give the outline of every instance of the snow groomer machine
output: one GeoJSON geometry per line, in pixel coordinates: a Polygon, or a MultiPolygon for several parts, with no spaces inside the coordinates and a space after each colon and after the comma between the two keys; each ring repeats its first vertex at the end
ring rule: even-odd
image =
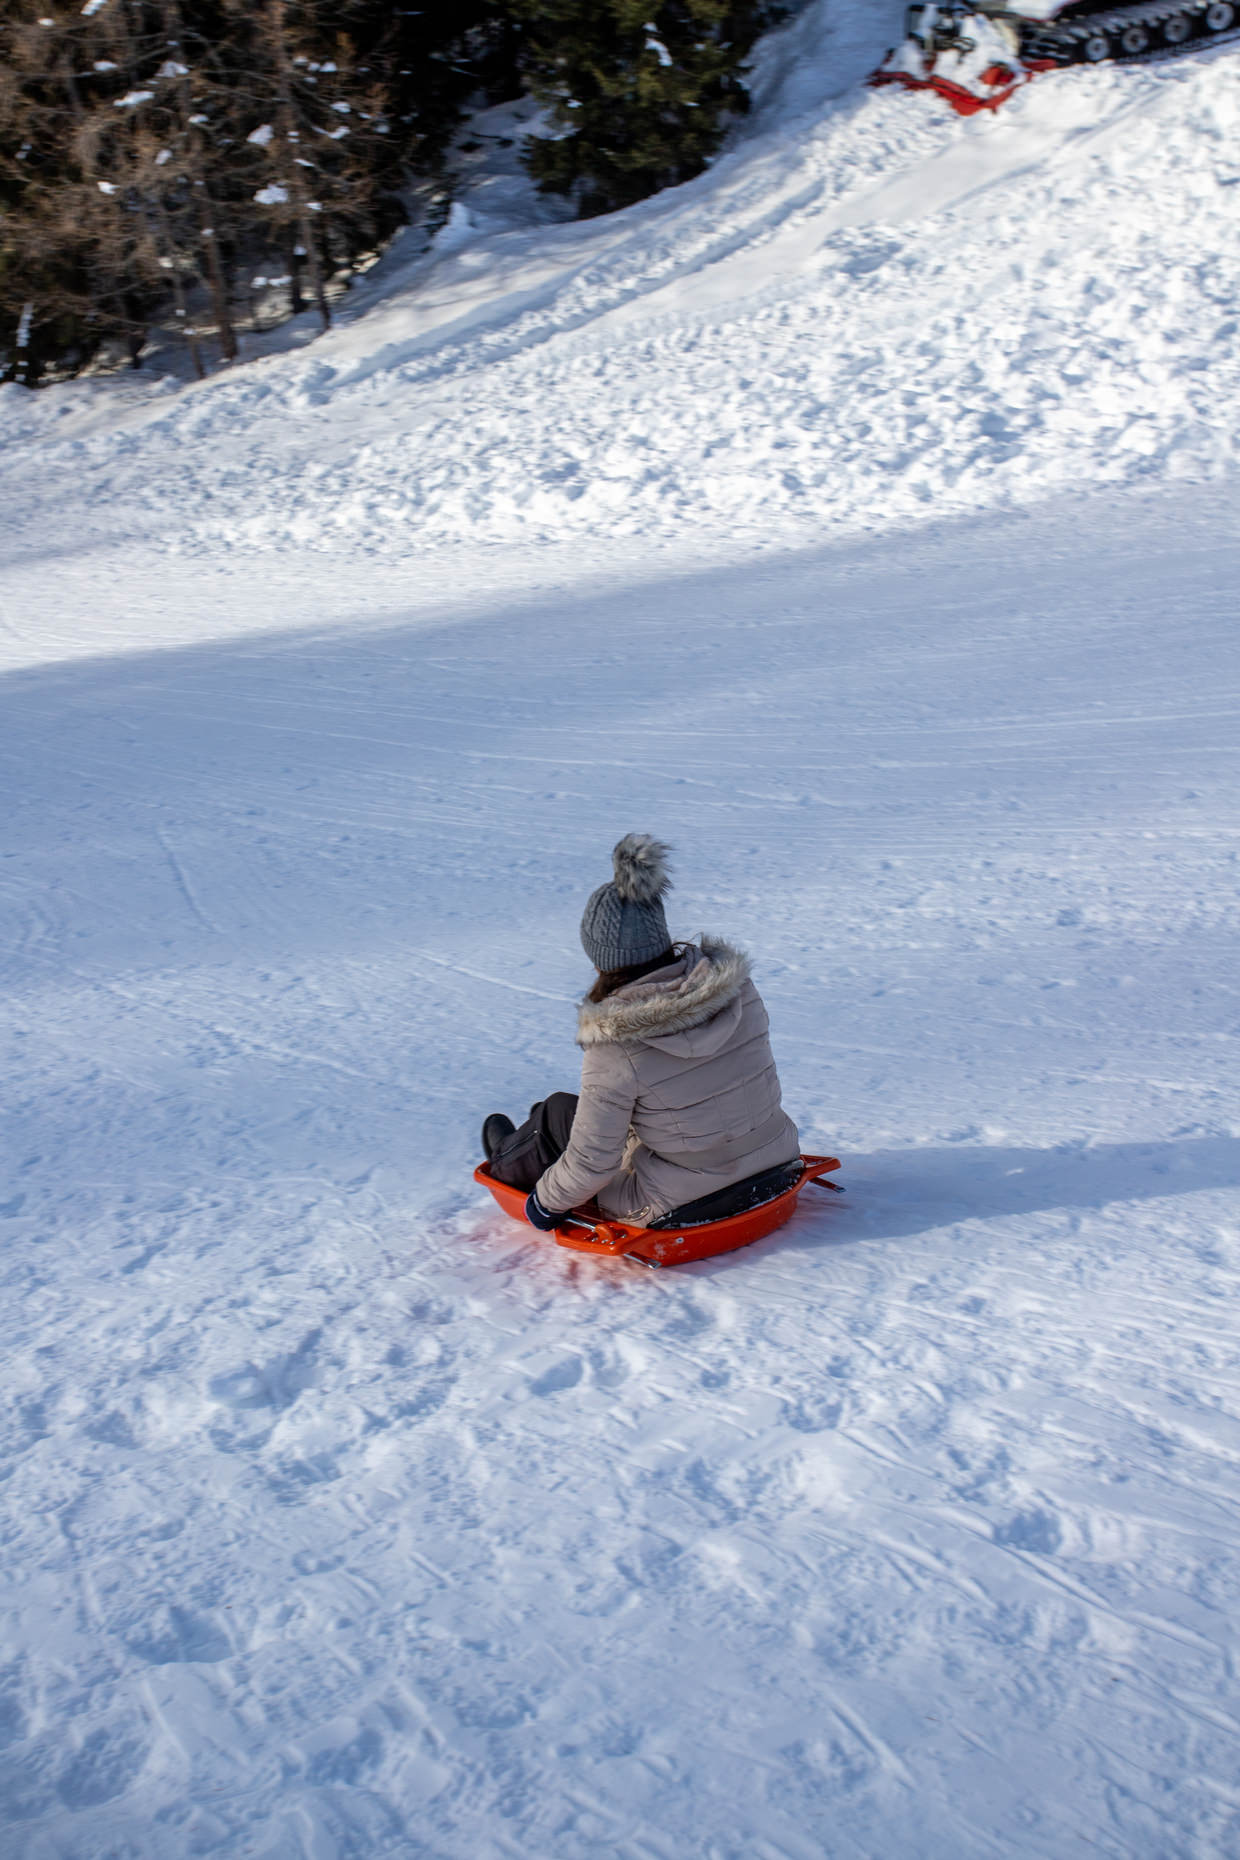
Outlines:
{"type": "Polygon", "coordinates": [[[936,91],[963,114],[999,107],[1019,87],[1040,73],[1075,64],[1148,61],[1198,51],[1240,36],[1240,0],[1135,0],[1130,4],[1106,4],[1104,0],[931,0],[908,7],[905,41],[891,52],[870,82],[936,91]]]}

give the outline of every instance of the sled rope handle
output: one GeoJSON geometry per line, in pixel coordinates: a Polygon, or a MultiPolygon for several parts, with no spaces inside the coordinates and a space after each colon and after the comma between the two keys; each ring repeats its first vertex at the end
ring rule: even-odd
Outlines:
{"type": "Polygon", "coordinates": [[[622,1255],[633,1238],[631,1232],[605,1221],[591,1222],[574,1215],[568,1215],[558,1222],[555,1231],[556,1235],[566,1229],[573,1229],[591,1236],[587,1241],[573,1240],[570,1244],[573,1250],[595,1251],[611,1255],[622,1255]]]}

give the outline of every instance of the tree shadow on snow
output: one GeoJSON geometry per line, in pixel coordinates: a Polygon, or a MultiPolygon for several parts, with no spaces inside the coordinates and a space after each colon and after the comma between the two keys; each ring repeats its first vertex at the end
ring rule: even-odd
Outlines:
{"type": "MultiPolygon", "coordinates": [[[[32,1155],[57,1135],[72,1146],[104,1088],[85,1070],[105,1053],[118,1081],[106,1087],[112,1126],[133,1134],[136,1172],[145,1180],[216,1180],[222,1155],[265,1181],[273,1167],[351,1180],[381,1157],[407,1201],[468,1177],[478,1121],[493,1102],[530,1103],[552,1077],[570,1085],[572,997],[585,980],[576,935],[582,901],[610,839],[636,822],[665,826],[705,876],[719,857],[743,871],[751,922],[763,916],[762,889],[831,868],[840,809],[865,846],[873,820],[916,823],[916,763],[878,795],[867,763],[888,705],[891,663],[906,649],[912,566],[889,567],[884,554],[804,555],[642,583],[482,597],[466,612],[419,596],[405,618],[370,624],[367,592],[328,575],[323,591],[246,561],[225,594],[276,628],[301,608],[319,624],[146,651],[101,653],[0,675],[0,742],[6,752],[6,848],[0,919],[8,993],[32,1028],[60,1013],[68,1041],[63,1073],[43,1073],[26,1117],[32,1155]],[[825,773],[806,775],[801,745],[818,742],[827,676],[842,726],[825,773]]],[[[847,1198],[806,1190],[788,1244],[899,1237],[947,1224],[1237,1184],[1240,1148],[1227,1138],[1192,1138],[1152,1145],[1018,1151],[968,1144],[846,1157],[847,1198]]],[[[963,598],[957,576],[926,592],[927,568],[976,533],[966,527],[915,558],[919,625],[967,639],[973,681],[965,725],[1029,669],[1000,628],[990,587],[963,598]],[[978,640],[999,629],[982,671],[978,640]]],[[[1182,541],[1150,583],[1148,613],[1128,584],[1104,663],[1126,663],[1164,601],[1173,558],[1180,601],[1216,602],[1217,561],[1182,541]]],[[[1039,667],[1072,559],[1042,565],[1035,609],[1021,610],[1019,638],[1036,638],[1039,667]]],[[[940,650],[915,664],[916,706],[951,711],[960,660],[940,650]]],[[[1069,705],[1102,658],[1067,654],[1038,703],[1069,705]]],[[[1169,944],[1156,982],[1171,1021],[1192,974],[1169,944]]],[[[1114,799],[1108,786],[1078,802],[1085,827],[1114,799]]],[[[1030,759],[1024,795],[1043,814],[1042,763],[1030,759]]],[[[681,900],[709,924],[717,895],[708,887],[681,900]]],[[[1164,803],[1158,787],[1131,801],[1129,824],[1164,803]]],[[[972,747],[960,753],[964,801],[975,783],[972,747]]],[[[930,782],[923,806],[940,814],[943,791],[930,782]]]]}

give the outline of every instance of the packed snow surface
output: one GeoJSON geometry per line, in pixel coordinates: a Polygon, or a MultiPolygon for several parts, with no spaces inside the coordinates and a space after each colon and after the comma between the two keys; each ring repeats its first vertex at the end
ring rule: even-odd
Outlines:
{"type": "Polygon", "coordinates": [[[1240,1850],[1240,1347],[1235,1316],[1240,1267],[1240,678],[1236,652],[1236,57],[1037,83],[993,126],[851,86],[897,33],[899,7],[812,7],[762,48],[755,121],[702,181],[605,222],[559,225],[500,170],[479,173],[434,254],[380,267],[342,328],[191,389],[104,381],[0,400],[0,747],[7,827],[0,853],[0,1849],[7,1860],[1009,1860],[1220,1860],[1240,1850]],[[676,1272],[576,1257],[502,1216],[470,1180],[482,1115],[574,1084],[580,908],[633,828],[676,846],[673,928],[748,944],[803,1145],[843,1157],[844,1198],[808,1189],[790,1226],[742,1253],[676,1272]]]}

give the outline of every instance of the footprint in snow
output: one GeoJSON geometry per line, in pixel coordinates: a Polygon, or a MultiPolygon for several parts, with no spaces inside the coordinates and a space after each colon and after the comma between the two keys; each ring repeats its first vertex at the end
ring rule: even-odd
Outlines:
{"type": "Polygon", "coordinates": [[[285,1460],[265,1475],[268,1490],[277,1504],[290,1505],[301,1503],[315,1487],[332,1482],[341,1476],[338,1462],[331,1453],[323,1452],[302,1458],[285,1460]]]}
{"type": "Polygon", "coordinates": [[[1058,1520],[1049,1511],[1034,1508],[1017,1514],[1005,1524],[995,1527],[992,1540],[999,1545],[1037,1554],[1052,1555],[1059,1549],[1062,1541],[1062,1531],[1058,1520]]]}
{"type": "Polygon", "coordinates": [[[264,1408],[283,1409],[292,1405],[303,1391],[317,1383],[317,1349],[322,1333],[317,1329],[308,1334],[294,1351],[276,1357],[263,1367],[248,1362],[243,1368],[214,1377],[208,1385],[208,1392],[216,1401],[238,1410],[254,1410],[264,1408]]]}
{"type": "Polygon", "coordinates": [[[149,1741],[134,1727],[106,1724],[89,1732],[61,1770],[56,1783],[56,1793],[64,1806],[72,1810],[89,1809],[115,1799],[129,1789],[151,1755],[149,1741]]]}
{"type": "Polygon", "coordinates": [[[149,1665],[160,1666],[188,1663],[217,1663],[231,1656],[232,1649],[225,1635],[210,1620],[176,1604],[161,1604],[153,1610],[147,1622],[126,1635],[125,1643],[131,1653],[149,1665]]]}
{"type": "Polygon", "coordinates": [[[538,1397],[543,1397],[575,1387],[580,1383],[583,1373],[581,1358],[573,1357],[554,1364],[529,1383],[530,1393],[538,1397]]]}
{"type": "Polygon", "coordinates": [[[28,1719],[19,1691],[19,1677],[16,1667],[10,1667],[0,1677],[3,1688],[0,1692],[0,1750],[20,1741],[27,1735],[28,1719]]]}
{"type": "Polygon", "coordinates": [[[84,1435],[99,1444],[113,1446],[128,1450],[137,1449],[138,1442],[128,1421],[119,1411],[113,1410],[86,1424],[83,1428],[84,1435]]]}
{"type": "Polygon", "coordinates": [[[384,1744],[379,1732],[367,1726],[346,1744],[318,1751],[308,1759],[306,1778],[313,1785],[335,1784],[349,1786],[358,1783],[367,1771],[376,1767],[384,1755],[384,1744]]]}

